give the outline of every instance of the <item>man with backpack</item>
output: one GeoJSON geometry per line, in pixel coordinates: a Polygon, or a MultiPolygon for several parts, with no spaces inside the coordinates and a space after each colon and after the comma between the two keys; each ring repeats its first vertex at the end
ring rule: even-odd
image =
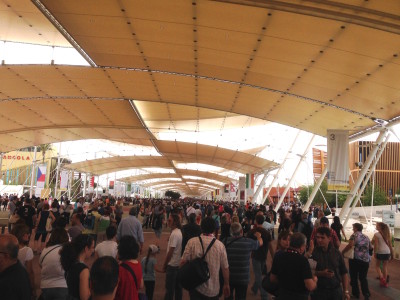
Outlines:
{"type": "Polygon", "coordinates": [[[83,225],[85,229],[82,233],[91,235],[94,239],[96,245],[97,239],[97,238],[99,223],[101,216],[98,212],[98,209],[96,205],[94,205],[91,211],[87,213],[86,218],[85,216],[83,225]]]}

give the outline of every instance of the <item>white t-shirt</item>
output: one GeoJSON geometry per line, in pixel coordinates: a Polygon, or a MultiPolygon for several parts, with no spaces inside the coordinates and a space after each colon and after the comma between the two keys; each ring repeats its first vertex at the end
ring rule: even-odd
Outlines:
{"type": "Polygon", "coordinates": [[[182,240],[182,234],[180,229],[176,228],[171,232],[171,234],[168,242],[167,253],[171,247],[175,247],[170,261],[167,265],[172,266],[176,267],[179,266],[181,258],[182,240]]]}
{"type": "Polygon", "coordinates": [[[390,249],[386,243],[382,236],[379,232],[376,232],[374,235],[374,239],[377,240],[378,240],[378,248],[373,250],[376,252],[374,253],[381,254],[390,254],[390,249]]]}
{"type": "Polygon", "coordinates": [[[95,249],[99,257],[107,256],[111,256],[115,258],[116,258],[117,252],[117,243],[114,241],[106,240],[97,245],[95,249]]]}
{"type": "Polygon", "coordinates": [[[32,249],[29,247],[26,246],[20,249],[19,250],[18,255],[18,259],[25,268],[26,268],[26,262],[32,260],[34,256],[33,253],[32,249]]]}
{"type": "Polygon", "coordinates": [[[39,264],[41,267],[41,279],[40,288],[67,288],[66,281],[64,275],[64,271],[61,265],[59,252],[62,246],[58,245],[55,245],[46,248],[43,250],[39,259],[39,264]]]}

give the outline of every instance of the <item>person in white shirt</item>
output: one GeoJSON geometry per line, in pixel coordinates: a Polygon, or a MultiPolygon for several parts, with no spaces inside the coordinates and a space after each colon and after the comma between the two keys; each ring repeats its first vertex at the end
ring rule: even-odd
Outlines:
{"type": "Polygon", "coordinates": [[[95,255],[97,259],[97,257],[110,256],[116,258],[118,250],[117,251],[117,247],[116,236],[117,230],[115,226],[108,226],[106,230],[106,234],[107,240],[100,243],[96,246],[95,251],[95,255]]]}
{"type": "Polygon", "coordinates": [[[171,214],[168,219],[168,224],[171,229],[171,234],[168,241],[167,253],[162,269],[163,272],[166,272],[166,282],[165,287],[166,291],[164,299],[167,300],[182,300],[182,287],[181,287],[177,277],[181,258],[182,240],[181,223],[179,215],[175,214],[171,214]]]}
{"type": "Polygon", "coordinates": [[[57,228],[53,230],[45,249],[43,250],[39,259],[39,265],[41,268],[41,275],[40,287],[42,290],[42,296],[44,300],[59,300],[66,299],[68,295],[68,290],[66,281],[64,275],[64,271],[61,265],[59,252],[63,244],[69,242],[69,237],[67,231],[63,228],[57,228]]]}

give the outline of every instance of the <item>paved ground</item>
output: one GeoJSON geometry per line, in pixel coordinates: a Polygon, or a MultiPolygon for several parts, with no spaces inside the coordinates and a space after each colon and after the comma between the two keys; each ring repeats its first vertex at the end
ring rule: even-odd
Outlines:
{"type": "MultiPolygon", "coordinates": [[[[393,299],[400,300],[400,261],[396,260],[390,261],[389,268],[390,279],[389,288],[379,288],[379,282],[376,278],[375,263],[374,258],[371,263],[368,275],[368,279],[371,292],[371,299],[376,300],[386,300],[393,299]]],[[[154,299],[159,300],[163,299],[165,288],[165,273],[156,273],[156,283],[154,299]]],[[[158,262],[162,265],[166,254],[166,250],[169,234],[169,230],[164,228],[160,243],[161,251],[157,258],[158,262]]],[[[40,268],[38,264],[38,260],[39,256],[34,256],[34,262],[35,280],[38,296],[40,293],[40,268]]],[[[156,242],[156,238],[153,232],[146,229],[144,234],[145,238],[144,250],[143,254],[140,258],[144,255],[149,244],[153,244],[156,242]]],[[[259,299],[262,297],[258,296],[254,296],[248,288],[247,298],[248,300],[259,299]]],[[[267,264],[269,270],[271,263],[271,257],[268,256],[267,264]]],[[[189,299],[188,293],[185,290],[183,299],[185,300],[189,299]]],[[[92,259],[89,259],[88,264],[89,266],[93,263],[92,259]]],[[[253,281],[253,276],[251,276],[250,285],[253,281]]],[[[344,247],[346,243],[342,243],[342,247],[344,247]]]]}

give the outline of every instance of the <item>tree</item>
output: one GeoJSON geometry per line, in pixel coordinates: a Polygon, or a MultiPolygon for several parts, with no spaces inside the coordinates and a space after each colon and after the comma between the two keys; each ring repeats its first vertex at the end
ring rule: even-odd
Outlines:
{"type": "MultiPolygon", "coordinates": [[[[375,184],[373,196],[374,200],[373,201],[374,206],[379,205],[386,205],[387,203],[387,197],[385,192],[380,186],[376,185],[375,184]]],[[[370,183],[365,189],[362,198],[362,202],[363,206],[370,206],[372,201],[372,186],[370,183]]]]}
{"type": "Polygon", "coordinates": [[[37,151],[41,152],[42,154],[42,161],[44,164],[46,153],[47,151],[52,150],[52,144],[41,144],[41,145],[37,147],[37,151]]]}
{"type": "MultiPolygon", "coordinates": [[[[328,193],[328,186],[326,178],[321,184],[320,188],[315,197],[313,203],[318,204],[323,204],[325,203],[324,196],[326,200],[330,207],[336,207],[336,194],[334,193],[328,193]]],[[[300,190],[300,202],[304,205],[307,201],[309,196],[312,192],[314,188],[314,185],[310,185],[308,186],[302,186],[300,190]]],[[[346,199],[346,195],[340,194],[338,196],[338,207],[342,206],[346,199]]]]}
{"type": "Polygon", "coordinates": [[[175,200],[180,198],[181,197],[180,193],[169,190],[165,192],[165,196],[175,200]]]}

